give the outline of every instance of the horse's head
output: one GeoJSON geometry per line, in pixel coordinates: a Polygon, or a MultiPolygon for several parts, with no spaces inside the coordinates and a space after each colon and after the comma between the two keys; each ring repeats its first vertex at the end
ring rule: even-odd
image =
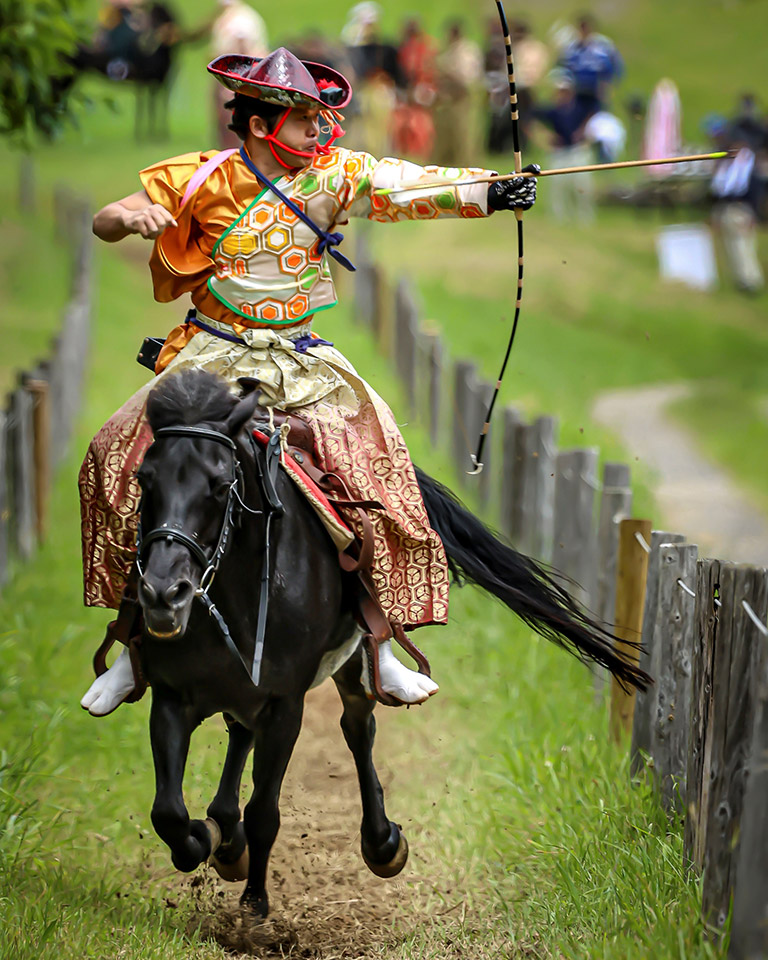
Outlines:
{"type": "Polygon", "coordinates": [[[142,491],[138,545],[139,575],[138,592],[148,633],[154,638],[172,640],[185,634],[195,593],[212,575],[225,550],[242,490],[242,483],[236,438],[255,412],[260,394],[248,383],[245,396],[237,397],[220,378],[198,370],[167,376],[151,391],[147,404],[147,417],[155,438],[137,474],[142,491]]]}

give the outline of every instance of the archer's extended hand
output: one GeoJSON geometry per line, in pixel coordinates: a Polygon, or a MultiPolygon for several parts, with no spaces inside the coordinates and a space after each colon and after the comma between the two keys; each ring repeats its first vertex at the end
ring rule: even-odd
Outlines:
{"type": "MultiPolygon", "coordinates": [[[[535,204],[537,188],[537,177],[522,177],[516,176],[511,179],[492,182],[488,189],[488,208],[495,210],[528,210],[535,204]]],[[[523,172],[538,174],[541,168],[536,164],[530,164],[523,168],[523,172]]]]}

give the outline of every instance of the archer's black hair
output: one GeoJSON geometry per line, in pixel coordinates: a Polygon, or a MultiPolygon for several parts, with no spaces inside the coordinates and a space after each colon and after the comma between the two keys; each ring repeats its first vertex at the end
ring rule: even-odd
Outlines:
{"type": "Polygon", "coordinates": [[[265,120],[269,134],[273,131],[280,117],[285,111],[286,107],[242,94],[235,94],[234,98],[226,103],[224,108],[233,110],[232,121],[228,126],[241,140],[245,140],[249,131],[249,121],[252,116],[258,116],[265,120]]]}

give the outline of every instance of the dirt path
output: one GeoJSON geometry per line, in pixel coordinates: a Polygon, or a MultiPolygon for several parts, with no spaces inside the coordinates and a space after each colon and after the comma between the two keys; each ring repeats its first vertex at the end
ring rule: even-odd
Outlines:
{"type": "MultiPolygon", "coordinates": [[[[400,920],[397,931],[393,927],[394,906],[400,904],[399,916],[408,915],[408,929],[427,919],[419,892],[418,853],[414,848],[402,878],[384,881],[373,876],[363,864],[359,850],[360,797],[354,765],[339,728],[341,705],[333,683],[327,682],[308,694],[303,727],[284,783],[281,801],[282,826],[271,857],[268,883],[272,914],[265,924],[244,930],[237,905],[244,883],[225,884],[209,869],[180,883],[198,902],[206,933],[236,955],[263,958],[301,957],[334,960],[385,956],[408,933],[400,920]]],[[[388,801],[388,812],[393,819],[403,820],[404,800],[388,790],[393,775],[378,750],[377,767],[388,801]]],[[[388,723],[382,708],[377,711],[381,727],[388,723]]],[[[406,831],[413,842],[414,832],[406,831]]]]}
{"type": "Polygon", "coordinates": [[[665,413],[667,406],[688,393],[686,384],[671,384],[608,392],[600,396],[593,409],[593,416],[597,422],[614,430],[632,454],[657,475],[654,490],[661,513],[654,523],[656,527],[684,533],[690,542],[699,543],[699,556],[714,556],[726,560],[768,565],[768,520],[724,470],[714,465],[700,453],[687,433],[672,422],[665,413]]]}

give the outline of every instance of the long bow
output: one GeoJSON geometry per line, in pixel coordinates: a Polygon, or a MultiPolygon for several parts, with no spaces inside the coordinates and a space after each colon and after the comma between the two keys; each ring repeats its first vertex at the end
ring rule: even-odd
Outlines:
{"type": "MultiPolygon", "coordinates": [[[[523,287],[524,259],[523,210],[515,209],[517,222],[518,270],[517,291],[513,323],[504,358],[479,437],[476,453],[471,456],[474,467],[472,474],[479,474],[483,468],[482,455],[495,405],[511,352],[519,321],[523,287]]],[[[511,39],[502,0],[496,0],[497,7],[505,43],[510,100],[514,157],[514,172],[519,175],[522,171],[522,159],[520,145],[518,104],[511,39]]]]}

